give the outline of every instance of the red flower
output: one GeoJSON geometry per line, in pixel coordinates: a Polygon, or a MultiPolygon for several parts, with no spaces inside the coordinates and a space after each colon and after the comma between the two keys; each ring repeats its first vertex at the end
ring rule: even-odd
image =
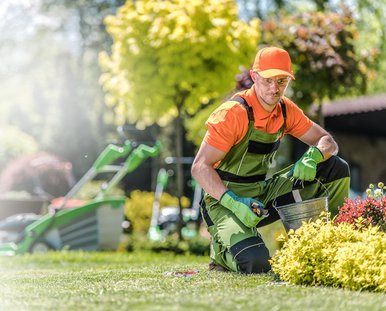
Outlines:
{"type": "Polygon", "coordinates": [[[339,212],[337,216],[334,221],[337,224],[344,222],[353,224],[357,224],[357,220],[361,217],[363,220],[363,224],[366,225],[379,226],[381,230],[386,232],[386,197],[384,196],[380,199],[376,199],[369,197],[362,199],[361,198],[351,199],[346,198],[343,206],[339,208],[339,212]]]}

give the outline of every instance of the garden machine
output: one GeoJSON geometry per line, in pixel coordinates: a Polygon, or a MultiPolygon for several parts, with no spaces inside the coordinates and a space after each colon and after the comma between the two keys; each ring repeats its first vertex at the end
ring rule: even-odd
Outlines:
{"type": "Polygon", "coordinates": [[[159,141],[152,147],[142,144],[138,146],[130,141],[126,141],[122,147],[111,144],[104,149],[92,166],[86,173],[61,200],[57,200],[55,205],[50,205],[48,214],[42,216],[27,214],[14,215],[0,222],[0,254],[9,256],[31,252],[66,249],[73,250],[115,250],[120,242],[122,228],[124,197],[118,197],[108,196],[109,190],[120,182],[125,175],[133,171],[149,157],[158,156],[160,149],[159,141]],[[104,185],[96,197],[88,201],[77,201],[72,199],[85,184],[101,173],[113,173],[111,180],[104,185]],[[124,163],[119,165],[111,164],[122,157],[126,157],[124,163]]]}
{"type": "MultiPolygon", "coordinates": [[[[154,199],[153,203],[151,220],[149,229],[148,230],[148,239],[151,241],[164,241],[167,236],[177,232],[178,228],[179,208],[175,206],[168,206],[161,208],[160,203],[162,195],[167,186],[169,178],[171,174],[165,169],[161,168],[158,173],[154,199]]],[[[198,183],[192,178],[193,197],[191,207],[182,209],[182,220],[183,226],[181,231],[182,235],[185,239],[191,239],[197,236],[200,217],[200,202],[202,198],[202,189],[198,183]]]]}

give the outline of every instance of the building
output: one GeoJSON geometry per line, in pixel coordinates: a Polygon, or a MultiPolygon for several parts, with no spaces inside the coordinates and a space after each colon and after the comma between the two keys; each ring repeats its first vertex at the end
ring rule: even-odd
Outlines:
{"type": "Polygon", "coordinates": [[[322,109],[322,114],[324,118],[324,127],[332,134],[339,145],[339,155],[343,157],[350,165],[351,173],[351,187],[355,192],[364,192],[370,183],[377,183],[382,180],[386,185],[386,94],[379,94],[381,95],[368,96],[346,99],[342,99],[323,104],[322,109]]]}

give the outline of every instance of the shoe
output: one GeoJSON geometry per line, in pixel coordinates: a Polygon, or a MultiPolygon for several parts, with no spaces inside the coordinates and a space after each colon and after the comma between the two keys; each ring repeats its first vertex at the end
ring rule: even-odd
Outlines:
{"type": "Polygon", "coordinates": [[[222,266],[217,264],[213,262],[210,262],[209,265],[209,270],[211,271],[224,272],[228,272],[228,270],[222,266]]]}

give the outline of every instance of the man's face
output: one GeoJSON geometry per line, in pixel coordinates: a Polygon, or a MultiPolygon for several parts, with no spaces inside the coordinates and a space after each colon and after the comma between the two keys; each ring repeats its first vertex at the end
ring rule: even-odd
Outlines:
{"type": "Polygon", "coordinates": [[[273,109],[279,102],[290,80],[290,78],[284,75],[280,75],[270,78],[264,78],[259,76],[257,72],[251,70],[251,75],[252,79],[255,83],[256,87],[255,88],[256,94],[259,100],[263,104],[267,105],[268,107],[273,109]]]}

